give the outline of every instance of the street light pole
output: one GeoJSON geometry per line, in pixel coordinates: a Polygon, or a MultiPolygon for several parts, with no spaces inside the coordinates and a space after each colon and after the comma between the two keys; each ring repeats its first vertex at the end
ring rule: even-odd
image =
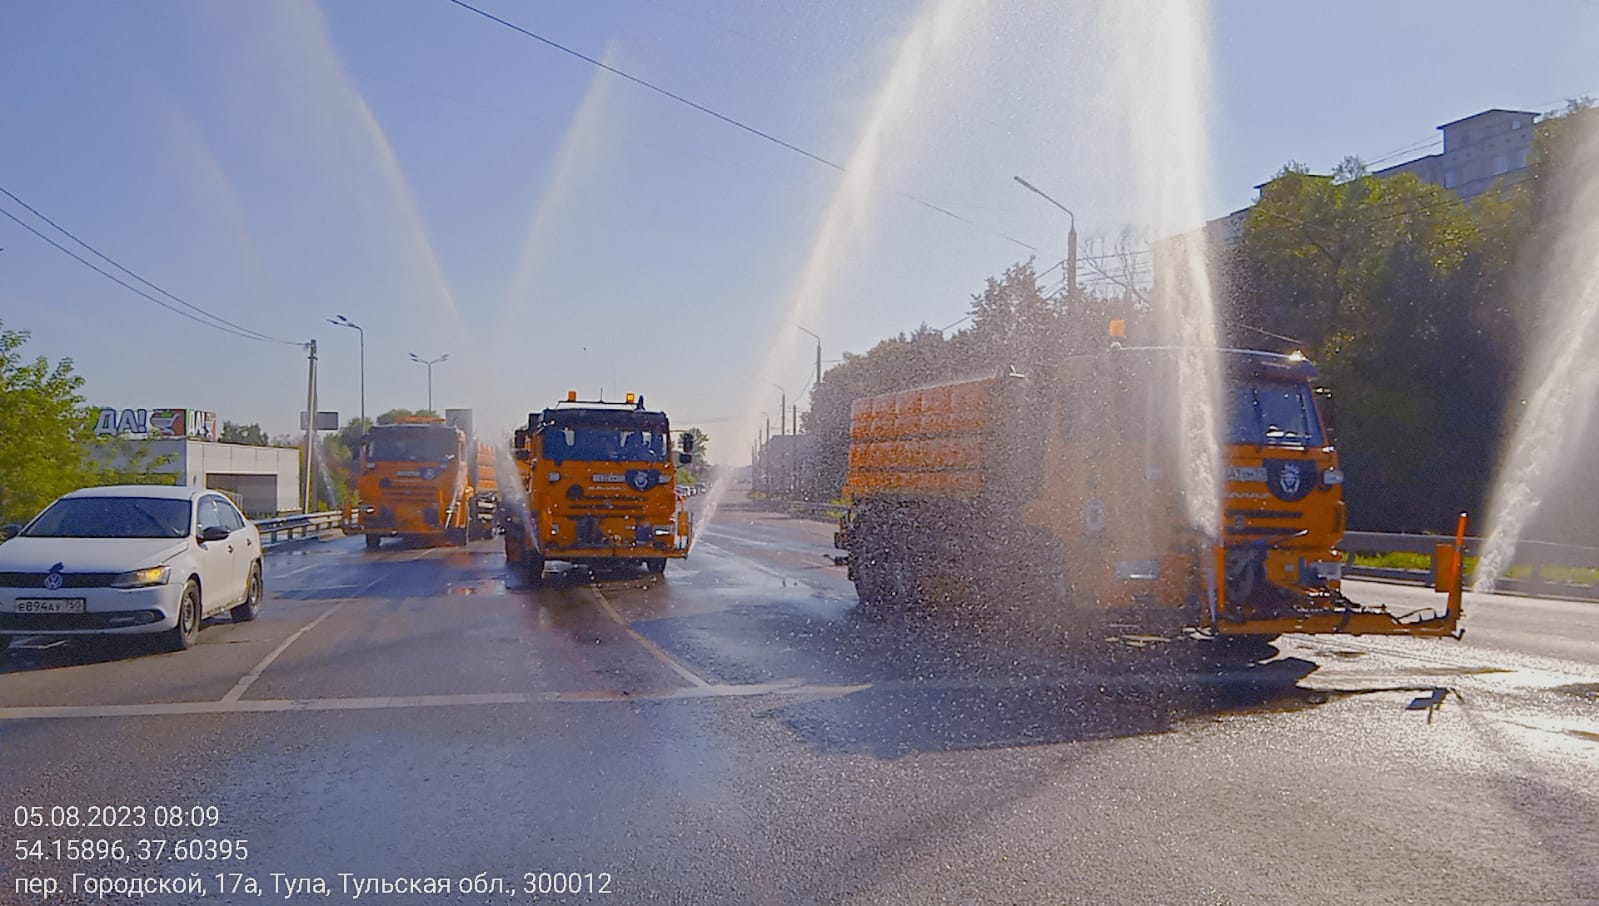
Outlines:
{"type": "Polygon", "coordinates": [[[359,341],[360,383],[360,406],[359,423],[362,433],[366,433],[367,427],[365,412],[364,383],[364,330],[357,324],[350,321],[345,315],[341,314],[334,319],[328,319],[329,323],[354,329],[358,332],[359,341]]]}
{"type": "Polygon", "coordinates": [[[409,354],[411,360],[427,367],[427,378],[428,396],[427,411],[433,412],[433,403],[431,370],[433,365],[446,361],[450,357],[447,353],[430,360],[421,358],[413,352],[409,354]]]}
{"type": "Polygon", "coordinates": [[[790,322],[791,326],[802,331],[816,340],[815,373],[815,382],[812,388],[819,388],[822,380],[822,345],[820,336],[808,329],[796,323],[790,322]]]}
{"type": "Polygon", "coordinates": [[[1059,209],[1068,214],[1070,219],[1068,238],[1068,268],[1067,275],[1069,295],[1075,296],[1077,287],[1077,233],[1075,227],[1075,216],[1072,211],[1059,202],[1019,176],[1014,176],[1014,180],[1022,186],[1043,198],[1059,209]]]}

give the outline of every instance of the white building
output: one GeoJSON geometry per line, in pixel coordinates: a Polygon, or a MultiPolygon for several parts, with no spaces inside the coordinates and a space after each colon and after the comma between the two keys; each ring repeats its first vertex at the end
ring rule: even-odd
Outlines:
{"type": "Polygon", "coordinates": [[[1489,190],[1498,181],[1509,183],[1519,180],[1527,170],[1538,113],[1503,109],[1491,109],[1436,127],[1444,133],[1441,153],[1424,156],[1376,171],[1372,175],[1383,178],[1411,172],[1424,181],[1453,190],[1463,199],[1469,199],[1489,190]]]}
{"type": "Polygon", "coordinates": [[[171,457],[171,461],[155,470],[162,473],[175,475],[179,485],[214,489],[233,493],[248,517],[257,518],[299,509],[300,453],[299,449],[216,443],[192,439],[164,438],[149,441],[152,457],[171,457]]]}
{"type": "MultiPolygon", "coordinates": [[[[249,517],[256,518],[299,510],[300,450],[216,442],[218,433],[215,413],[178,408],[134,409],[101,408],[98,413],[96,434],[139,440],[137,450],[155,462],[167,461],[152,470],[158,473],[174,475],[179,486],[204,487],[229,493],[249,517]]],[[[120,455],[124,460],[136,454],[132,450],[120,455]]]]}

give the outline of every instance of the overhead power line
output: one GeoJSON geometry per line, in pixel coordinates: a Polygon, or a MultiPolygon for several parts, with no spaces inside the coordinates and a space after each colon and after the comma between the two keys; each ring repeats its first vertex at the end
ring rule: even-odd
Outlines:
{"type": "MultiPolygon", "coordinates": [[[[453,4],[545,45],[720,121],[842,173],[849,172],[846,167],[830,159],[649,81],[629,73],[461,0],[448,0],[453,4]]],[[[893,194],[967,225],[990,233],[1012,243],[1036,252],[1036,246],[1001,232],[989,229],[944,207],[910,193],[898,190],[887,189],[893,194]]]]}
{"type": "Polygon", "coordinates": [[[37,237],[110,280],[172,312],[208,327],[246,339],[262,342],[299,346],[302,342],[278,338],[237,324],[189,302],[146,279],[103,253],[5,188],[0,186],[0,192],[38,218],[122,273],[188,310],[180,309],[126,282],[72,251],[2,207],[0,212],[37,237]]]}

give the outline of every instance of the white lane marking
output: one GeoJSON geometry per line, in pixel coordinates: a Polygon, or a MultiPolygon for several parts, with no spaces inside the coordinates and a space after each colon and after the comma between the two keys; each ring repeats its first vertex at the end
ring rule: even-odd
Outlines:
{"type": "Polygon", "coordinates": [[[291,578],[313,570],[324,564],[313,563],[294,570],[284,572],[268,571],[265,572],[264,578],[279,579],[291,578]]]}
{"type": "Polygon", "coordinates": [[[849,686],[813,686],[789,681],[737,684],[629,692],[617,690],[584,690],[535,694],[519,693],[497,693],[310,699],[269,699],[85,706],[48,706],[0,708],[0,720],[120,718],[228,714],[400,709],[438,707],[471,707],[544,703],[563,704],[601,704],[639,700],[660,701],[772,695],[787,696],[826,697],[844,696],[872,687],[868,684],[849,686]]]}
{"type": "MultiPolygon", "coordinates": [[[[741,568],[749,568],[789,583],[796,583],[826,594],[832,594],[834,590],[826,588],[807,580],[804,576],[779,572],[759,564],[752,559],[740,559],[738,555],[726,548],[707,541],[701,541],[698,546],[705,547],[729,559],[738,560],[741,568]]],[[[799,567],[800,569],[812,571],[827,571],[835,568],[827,564],[818,563],[799,567]]],[[[788,553],[809,555],[808,552],[790,551],[788,553]]],[[[831,555],[823,553],[823,557],[831,555]]]]}
{"type": "Polygon", "coordinates": [[[652,641],[633,629],[602,593],[595,589],[588,587],[587,591],[598,601],[600,605],[615,623],[655,658],[696,687],[706,688],[712,685],[672,657],[652,641]]]}
{"type": "Polygon", "coordinates": [[[249,673],[242,677],[228,693],[221,699],[221,703],[237,702],[254,682],[259,679],[263,672],[299,638],[341,609],[348,600],[339,602],[312,621],[293,633],[276,648],[253,667],[249,673]]]}

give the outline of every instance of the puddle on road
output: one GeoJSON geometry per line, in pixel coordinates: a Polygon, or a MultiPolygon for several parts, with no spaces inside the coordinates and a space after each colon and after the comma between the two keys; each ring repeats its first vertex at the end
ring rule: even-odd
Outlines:
{"type": "Polygon", "coordinates": [[[1582,683],[1553,687],[1550,691],[1574,696],[1599,702],[1599,683],[1582,683]]]}

